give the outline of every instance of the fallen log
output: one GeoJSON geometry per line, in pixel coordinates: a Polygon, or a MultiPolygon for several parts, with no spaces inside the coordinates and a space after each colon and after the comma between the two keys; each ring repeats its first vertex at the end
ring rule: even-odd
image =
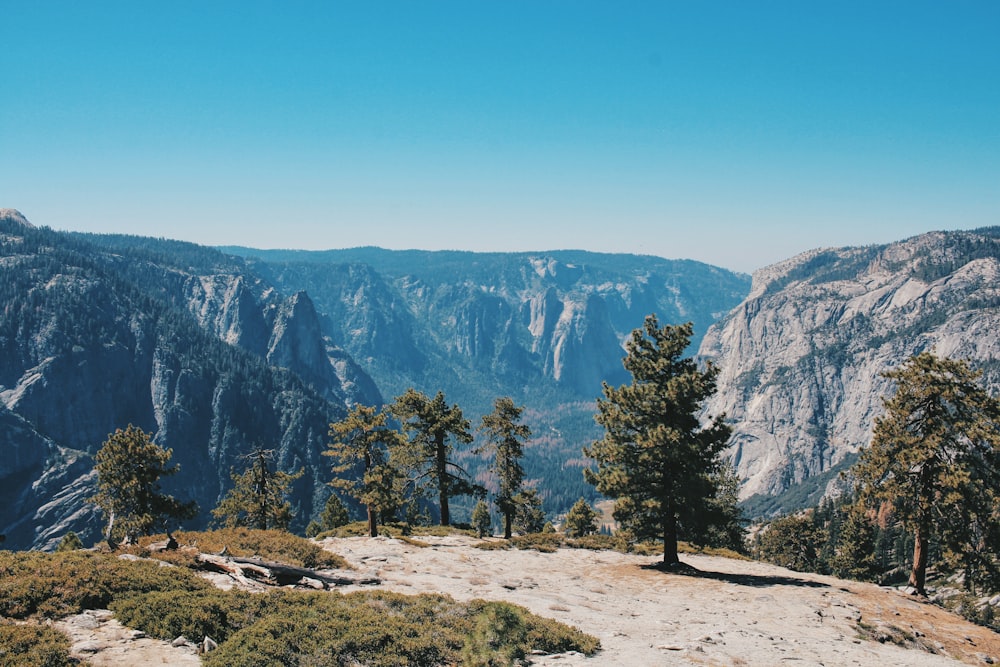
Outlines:
{"type": "Polygon", "coordinates": [[[316,587],[315,582],[320,582],[325,589],[334,586],[361,585],[373,585],[381,582],[376,576],[344,576],[291,565],[254,558],[227,556],[220,556],[209,554],[199,554],[198,560],[231,575],[246,577],[272,585],[301,585],[312,588],[316,587]]]}

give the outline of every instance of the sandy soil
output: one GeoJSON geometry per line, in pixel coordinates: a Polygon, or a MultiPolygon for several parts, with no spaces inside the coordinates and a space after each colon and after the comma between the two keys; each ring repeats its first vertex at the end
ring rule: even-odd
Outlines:
{"type": "Polygon", "coordinates": [[[460,600],[475,598],[505,600],[522,605],[534,612],[572,625],[601,639],[603,650],[591,659],[578,655],[534,657],[536,665],[825,665],[927,666],[1000,662],[1000,635],[969,623],[934,606],[877,586],[794,572],[765,564],[698,555],[681,556],[692,571],[686,574],[665,573],[649,567],[658,559],[617,553],[562,549],[552,554],[533,551],[485,551],[471,547],[476,540],[457,536],[418,539],[430,546],[423,547],[388,538],[326,539],[324,547],[342,555],[359,569],[379,575],[384,588],[404,593],[441,592],[460,600]],[[882,642],[859,635],[859,622],[883,638],[882,642]]]}

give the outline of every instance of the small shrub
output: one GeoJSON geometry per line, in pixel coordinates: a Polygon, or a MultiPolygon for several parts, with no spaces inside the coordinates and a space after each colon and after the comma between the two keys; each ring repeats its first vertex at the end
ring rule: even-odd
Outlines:
{"type": "Polygon", "coordinates": [[[62,539],[56,548],[55,552],[61,552],[78,550],[83,548],[83,543],[74,531],[69,531],[62,539]]]}
{"type": "Polygon", "coordinates": [[[0,624],[0,667],[15,667],[29,665],[36,667],[61,667],[78,664],[70,655],[70,640],[65,634],[47,626],[4,622],[0,624]]]}

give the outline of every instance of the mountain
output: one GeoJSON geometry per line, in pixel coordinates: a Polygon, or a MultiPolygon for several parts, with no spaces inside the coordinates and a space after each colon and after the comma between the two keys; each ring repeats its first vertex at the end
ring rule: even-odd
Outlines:
{"type": "Polygon", "coordinates": [[[930,350],[941,356],[967,358],[984,373],[984,382],[996,392],[1000,385],[1000,227],[963,232],[936,232],[885,245],[811,251],[756,272],[748,298],[708,330],[699,353],[720,365],[718,392],[706,407],[709,413],[724,411],[735,426],[731,454],[743,483],[740,496],[750,501],[751,512],[769,512],[814,504],[870,440],[875,417],[882,413],[882,400],[893,388],[881,374],[921,351],[930,350]]]}
{"type": "Polygon", "coordinates": [[[328,494],[329,461],[321,460],[330,421],[345,413],[347,404],[382,400],[373,382],[342,352],[321,336],[318,316],[306,294],[284,296],[249,269],[242,260],[191,244],[133,237],[68,234],[32,227],[19,213],[0,209],[0,450],[0,528],[10,548],[51,547],[68,529],[78,532],[85,542],[97,540],[99,523],[93,508],[82,501],[94,493],[93,456],[111,431],[130,423],[154,434],[154,442],[171,449],[182,473],[163,481],[167,490],[201,505],[200,525],[230,484],[230,470],[244,468],[241,457],[256,445],[275,449],[278,466],[285,470],[307,470],[295,487],[294,504],[301,522],[307,520],[328,494]]]}
{"type": "MultiPolygon", "coordinates": [[[[695,322],[694,352],[707,327],[741,301],[749,289],[749,277],[694,261],[567,250],[531,253],[480,253],[449,251],[393,251],[373,248],[321,251],[267,251],[227,246],[223,251],[245,257],[253,270],[286,293],[307,291],[319,311],[324,331],[364,368],[388,399],[412,386],[431,395],[441,389],[450,403],[457,403],[475,427],[498,396],[509,396],[526,408],[525,419],[535,434],[524,458],[529,479],[539,480],[547,511],[564,511],[582,495],[593,498],[596,492],[581,479],[581,447],[601,435],[594,422],[595,399],[601,395],[601,383],[621,384],[629,379],[622,365],[624,339],[653,312],[665,323],[695,322]]],[[[465,462],[474,472],[482,466],[474,459],[465,462]]]]}

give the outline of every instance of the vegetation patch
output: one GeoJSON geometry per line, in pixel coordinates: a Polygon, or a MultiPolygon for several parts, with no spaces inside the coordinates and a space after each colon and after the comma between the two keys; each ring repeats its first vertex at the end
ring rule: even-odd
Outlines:
{"type": "Polygon", "coordinates": [[[221,646],[206,658],[206,665],[238,667],[265,664],[305,664],[330,667],[348,664],[363,664],[372,666],[466,664],[509,664],[535,650],[550,653],[571,651],[593,654],[600,647],[597,639],[555,621],[541,618],[518,606],[505,603],[475,600],[463,605],[446,596],[434,594],[410,596],[382,591],[345,594],[286,591],[258,594],[213,590],[209,591],[153,593],[116,602],[112,607],[121,621],[150,635],[168,640],[181,634],[190,637],[212,636],[221,646]]]}
{"type": "Polygon", "coordinates": [[[13,667],[21,665],[31,665],[37,667],[61,667],[78,664],[70,655],[70,642],[68,637],[60,631],[43,625],[27,624],[16,624],[3,621],[0,625],[0,667],[13,667]]]}
{"type": "Polygon", "coordinates": [[[152,591],[201,590],[210,588],[211,584],[186,570],[178,568],[165,568],[154,562],[141,562],[125,560],[106,554],[76,551],[50,554],[39,552],[20,552],[0,551],[0,616],[21,619],[36,615],[48,618],[56,618],[78,613],[86,609],[106,608],[112,600],[152,591]]]}
{"type": "MultiPolygon", "coordinates": [[[[179,532],[172,534],[180,546],[195,546],[199,552],[216,553],[225,548],[228,556],[257,557],[263,559],[311,569],[350,569],[349,564],[340,556],[323,549],[312,541],[281,530],[260,530],[245,528],[225,528],[217,530],[200,532],[179,532]]],[[[182,565],[192,567],[197,554],[186,550],[171,551],[161,551],[150,554],[152,557],[182,565]]],[[[164,534],[140,539],[140,546],[148,549],[150,544],[167,539],[164,534]]]]}

